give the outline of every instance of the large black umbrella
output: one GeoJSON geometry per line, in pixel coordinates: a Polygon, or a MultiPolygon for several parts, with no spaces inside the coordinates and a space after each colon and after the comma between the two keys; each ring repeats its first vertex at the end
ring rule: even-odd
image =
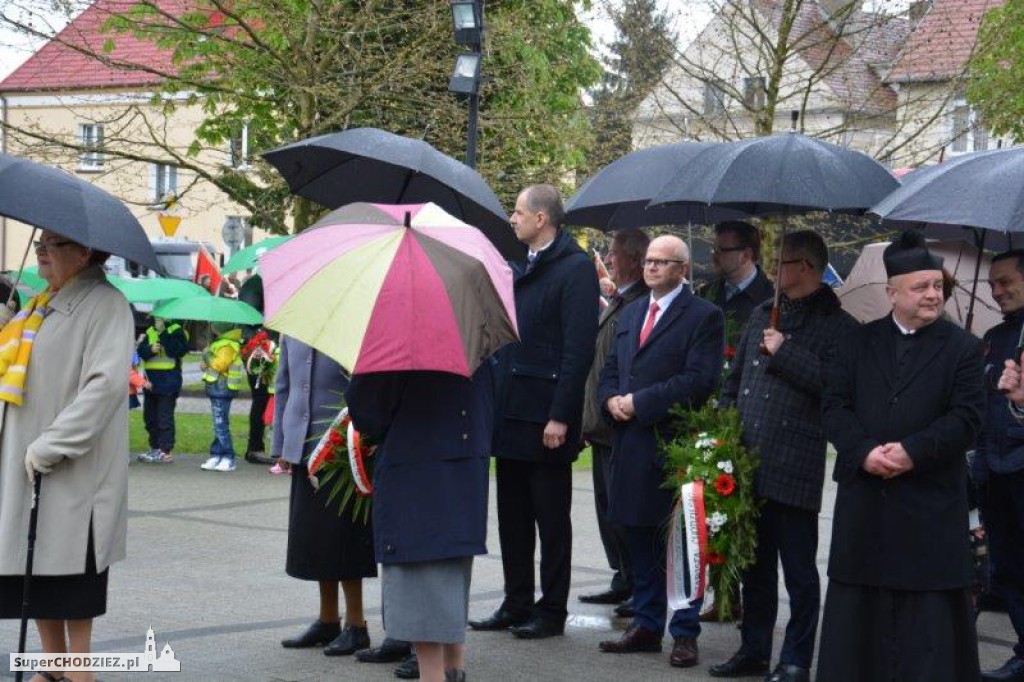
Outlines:
{"type": "Polygon", "coordinates": [[[815,211],[862,213],[898,187],[899,183],[886,168],[865,154],[796,133],[788,133],[715,145],[698,154],[662,187],[651,202],[652,207],[677,203],[694,203],[739,210],[752,215],[794,214],[815,211]]]}
{"type": "Polygon", "coordinates": [[[661,225],[686,223],[707,224],[742,218],[746,214],[733,210],[692,203],[647,207],[651,200],[669,178],[692,162],[698,154],[716,145],[716,143],[681,142],[638,150],[618,159],[603,168],[586,182],[566,203],[566,223],[595,227],[605,231],[661,225]]]}
{"type": "Polygon", "coordinates": [[[49,230],[90,248],[120,256],[160,273],[164,272],[140,223],[119,199],[99,188],[64,171],[10,155],[0,153],[0,214],[35,227],[49,230]]]}
{"type": "Polygon", "coordinates": [[[481,230],[507,259],[523,259],[526,250],[518,241],[497,196],[480,174],[464,164],[442,153],[426,142],[401,136],[376,128],[356,128],[296,142],[265,153],[263,157],[277,169],[294,193],[332,209],[354,202],[368,202],[393,204],[433,202],[454,216],[481,230]]]}
{"type": "MultiPolygon", "coordinates": [[[[919,170],[908,176],[902,186],[871,208],[870,212],[879,216],[884,225],[904,229],[922,229],[927,236],[938,238],[970,239],[981,252],[986,248],[1007,249],[1024,245],[1024,146],[972,153],[950,159],[939,165],[919,170]]],[[[973,293],[965,327],[970,332],[973,321],[973,305],[975,297],[973,293]]],[[[974,282],[976,288],[978,276],[976,271],[974,282]]]]}

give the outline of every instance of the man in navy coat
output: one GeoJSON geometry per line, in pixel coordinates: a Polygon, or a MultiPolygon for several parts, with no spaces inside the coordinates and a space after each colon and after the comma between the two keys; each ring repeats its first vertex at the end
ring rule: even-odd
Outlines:
{"type": "MultiPolygon", "coordinates": [[[[600,642],[600,650],[610,653],[661,651],[667,611],[666,580],[664,572],[665,540],[662,526],[671,513],[673,491],[662,487],[665,478],[663,457],[659,450],[658,438],[672,438],[669,411],[676,404],[695,409],[706,403],[716,386],[724,347],[724,316],[717,306],[692,294],[685,282],[689,269],[689,250],[677,236],[661,236],[650,243],[644,263],[644,279],[652,294],[630,304],[622,313],[614,345],[601,376],[598,394],[615,427],[608,512],[609,521],[624,526],[634,573],[634,621],[621,639],[600,642]]],[[[669,627],[674,643],[669,665],[690,668],[698,663],[699,603],[674,614],[669,627]]]]}
{"type": "Polygon", "coordinates": [[[594,353],[599,312],[599,287],[595,266],[567,232],[558,229],[565,213],[557,190],[549,185],[533,185],[519,195],[511,221],[518,238],[530,248],[527,265],[513,264],[515,301],[520,342],[505,347],[495,356],[495,413],[493,454],[497,457],[497,506],[506,598],[493,616],[469,623],[475,630],[511,630],[518,638],[537,639],[562,634],[567,613],[570,573],[572,531],[570,518],[572,465],[579,452],[585,384],[594,353]],[[534,555],[538,530],[541,541],[541,599],[534,601],[534,555]]]}

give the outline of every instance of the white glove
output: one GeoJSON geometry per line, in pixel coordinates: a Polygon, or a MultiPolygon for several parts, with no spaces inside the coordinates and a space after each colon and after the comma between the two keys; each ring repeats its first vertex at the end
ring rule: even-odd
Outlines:
{"type": "Polygon", "coordinates": [[[37,471],[41,474],[45,475],[51,473],[53,469],[53,465],[44,461],[42,457],[33,450],[31,446],[26,450],[25,461],[25,467],[30,484],[34,482],[34,476],[37,471]]]}

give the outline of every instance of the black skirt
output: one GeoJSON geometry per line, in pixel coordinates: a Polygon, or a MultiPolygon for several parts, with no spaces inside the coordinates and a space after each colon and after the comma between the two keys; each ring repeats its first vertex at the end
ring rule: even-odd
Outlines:
{"type": "Polygon", "coordinates": [[[976,633],[967,589],[940,591],[905,591],[855,585],[830,580],[823,617],[817,682],[976,682],[980,680],[976,633]]]}
{"type": "Polygon", "coordinates": [[[317,581],[338,581],[377,577],[377,568],[374,556],[372,524],[353,520],[350,508],[338,515],[338,497],[328,505],[329,485],[316,492],[308,481],[306,465],[292,465],[286,568],[286,574],[299,579],[317,581]]]}
{"type": "MultiPolygon", "coordinates": [[[[28,610],[28,617],[34,619],[75,620],[95,618],[106,613],[109,568],[97,574],[92,530],[90,525],[85,573],[76,575],[36,576],[31,577],[28,610]]],[[[13,576],[0,576],[0,619],[20,619],[22,614],[24,575],[13,576]]]]}

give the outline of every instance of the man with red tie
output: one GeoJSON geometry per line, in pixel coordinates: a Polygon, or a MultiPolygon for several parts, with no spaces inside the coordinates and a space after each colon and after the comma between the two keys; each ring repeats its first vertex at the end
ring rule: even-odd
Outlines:
{"type": "MultiPolygon", "coordinates": [[[[663,236],[651,241],[644,263],[644,280],[652,293],[630,304],[622,313],[614,344],[601,375],[598,394],[614,430],[608,521],[623,526],[634,575],[634,622],[620,639],[601,642],[600,649],[608,654],[661,651],[667,612],[666,583],[664,573],[665,540],[662,528],[671,511],[673,491],[664,488],[663,458],[658,448],[659,439],[672,439],[669,411],[676,404],[697,409],[706,402],[716,387],[724,345],[724,316],[712,303],[694,296],[685,283],[689,270],[689,250],[683,241],[673,236],[663,236]]],[[[670,662],[673,667],[690,667],[698,664],[699,602],[690,608],[675,612],[668,626],[674,641],[670,662]]]]}

